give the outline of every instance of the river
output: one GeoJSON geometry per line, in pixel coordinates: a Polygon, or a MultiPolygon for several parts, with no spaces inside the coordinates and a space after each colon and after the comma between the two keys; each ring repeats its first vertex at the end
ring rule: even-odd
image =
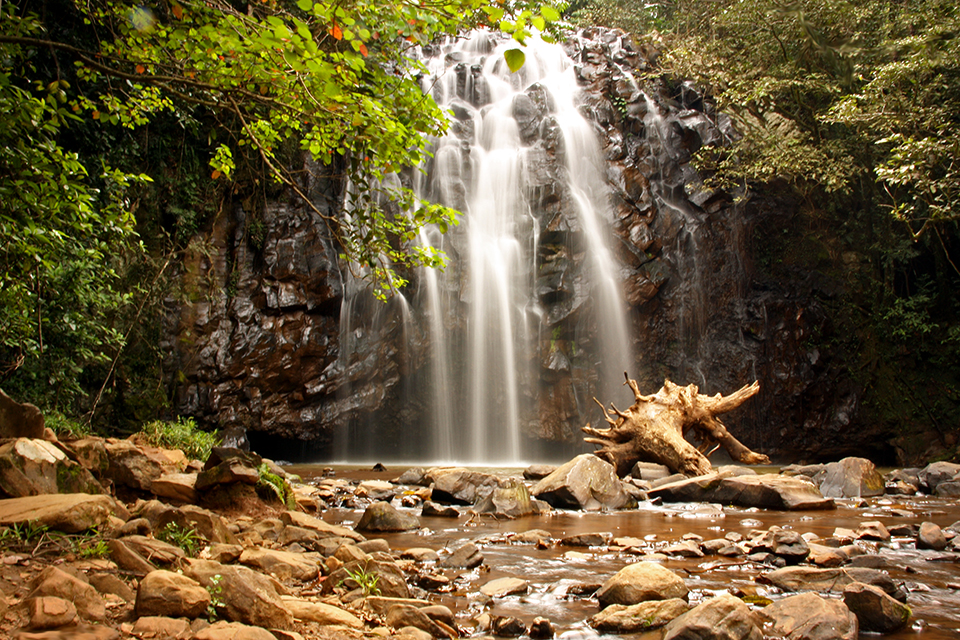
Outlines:
{"type": "MultiPolygon", "coordinates": [[[[458,507],[463,515],[458,518],[421,517],[421,531],[381,535],[395,551],[417,547],[452,550],[469,541],[480,547],[485,563],[475,570],[446,571],[454,589],[446,593],[432,593],[430,599],[446,605],[457,614],[460,626],[469,629],[471,619],[485,611],[493,615],[518,617],[528,625],[537,616],[547,617],[557,628],[558,637],[567,639],[603,637],[584,622],[599,610],[595,597],[573,595],[578,585],[600,584],[628,563],[638,560],[636,553],[612,546],[580,548],[512,543],[510,535],[534,529],[546,530],[556,539],[583,533],[609,533],[612,538],[629,537],[644,539],[644,551],[651,552],[680,541],[685,534],[697,534],[704,539],[721,538],[733,531],[748,537],[751,531],[776,525],[828,539],[837,528],[856,530],[863,521],[879,521],[888,527],[931,521],[944,528],[960,520],[960,504],[957,500],[920,496],[882,496],[863,500],[838,500],[837,510],[788,512],[685,503],[659,505],[644,503],[637,509],[600,513],[556,510],[547,515],[503,519],[468,514],[469,507],[458,507]],[[527,594],[491,600],[479,594],[479,587],[491,580],[506,576],[523,578],[531,584],[527,594]]],[[[960,638],[960,554],[915,549],[913,539],[894,536],[889,543],[857,542],[870,559],[906,587],[913,616],[907,629],[881,637],[889,640],[943,640],[960,638]]],[[[725,591],[771,598],[782,597],[775,588],[755,582],[754,577],[772,568],[736,557],[706,556],[702,558],[670,558],[661,560],[664,566],[682,575],[689,589],[691,605],[725,591]]],[[[339,465],[335,470],[337,478],[356,480],[389,480],[402,474],[404,467],[392,467],[383,473],[339,465]]],[[[362,508],[330,508],[322,516],[329,522],[351,526],[362,516],[362,508]]],[[[324,473],[321,465],[297,465],[286,468],[310,483],[324,473]]],[[[659,640],[660,631],[630,636],[638,640],[659,640]]],[[[498,473],[520,476],[521,469],[498,469],[498,473]]],[[[860,633],[863,640],[880,635],[860,633]]],[[[419,516],[419,507],[408,510],[419,516]]]]}

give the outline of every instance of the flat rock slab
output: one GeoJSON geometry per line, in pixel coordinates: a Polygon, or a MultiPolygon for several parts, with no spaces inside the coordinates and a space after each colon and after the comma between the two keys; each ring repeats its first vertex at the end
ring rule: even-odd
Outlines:
{"type": "Polygon", "coordinates": [[[822,510],[836,508],[833,499],[824,497],[813,483],[799,477],[767,474],[730,476],[723,473],[714,472],[706,475],[686,479],[660,486],[648,492],[650,498],[660,497],[664,502],[711,502],[734,505],[749,508],[761,508],[783,510],[822,510]]]}
{"type": "Polygon", "coordinates": [[[889,595],[902,602],[906,600],[906,593],[883,571],[867,568],[817,568],[802,566],[787,567],[757,576],[756,582],[771,584],[785,591],[815,591],[823,593],[842,593],[845,587],[857,582],[877,586],[889,595]]]}
{"type": "Polygon", "coordinates": [[[588,623],[598,631],[618,634],[637,633],[661,627],[688,611],[690,607],[684,600],[675,598],[659,601],[648,601],[629,606],[616,604],[611,605],[589,619],[588,623]]]}
{"type": "Polygon", "coordinates": [[[495,579],[485,584],[480,588],[480,592],[485,595],[490,597],[497,598],[526,593],[529,587],[529,583],[525,580],[519,578],[505,577],[503,578],[495,579]]]}
{"type": "Polygon", "coordinates": [[[77,533],[100,526],[106,523],[111,515],[116,514],[126,515],[123,508],[119,506],[113,498],[105,495],[82,494],[48,494],[3,500],[0,500],[0,525],[10,525],[34,521],[38,521],[53,530],[69,533],[77,533]]]}
{"type": "Polygon", "coordinates": [[[772,622],[774,631],[778,637],[783,637],[789,640],[797,639],[814,640],[858,640],[858,623],[857,618],[844,603],[839,600],[825,598],[810,592],[783,598],[764,608],[760,614],[764,618],[772,622]]]}

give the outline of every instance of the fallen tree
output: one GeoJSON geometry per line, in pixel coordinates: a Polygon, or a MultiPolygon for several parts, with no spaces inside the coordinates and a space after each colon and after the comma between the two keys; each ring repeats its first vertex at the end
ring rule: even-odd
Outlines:
{"type": "Polygon", "coordinates": [[[759,391],[758,381],[744,387],[727,396],[700,394],[697,386],[693,384],[682,387],[667,380],[656,394],[648,396],[641,394],[636,381],[629,378],[625,372],[626,383],[634,393],[635,403],[624,411],[620,411],[611,403],[609,412],[596,398],[610,427],[605,429],[592,428],[589,424],[581,429],[589,436],[583,440],[601,447],[593,453],[614,465],[620,477],[627,475],[638,461],[655,462],[665,465],[673,471],[693,476],[707,473],[713,468],[707,457],[720,446],[724,447],[734,460],[746,464],[770,464],[768,456],[750,450],[731,435],[717,416],[736,408],[759,391]],[[687,434],[699,442],[699,448],[686,439],[687,434]]]}

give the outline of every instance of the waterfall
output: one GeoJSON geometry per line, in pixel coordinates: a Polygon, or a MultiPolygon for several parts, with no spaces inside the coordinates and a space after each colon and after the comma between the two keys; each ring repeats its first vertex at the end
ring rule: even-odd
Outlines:
{"type": "MultiPolygon", "coordinates": [[[[611,400],[621,387],[623,372],[632,368],[631,343],[619,269],[608,246],[612,232],[604,163],[594,125],[581,114],[574,66],[561,47],[533,37],[525,47],[526,63],[517,73],[509,72],[502,51],[517,44],[479,31],[469,37],[430,47],[424,56],[424,90],[452,115],[449,134],[432,142],[433,160],[408,178],[418,196],[462,211],[460,225],[443,235],[431,227],[420,232],[419,243],[444,250],[450,262],[444,271],[422,270],[411,277],[413,284],[404,294],[410,301],[416,339],[403,347],[419,354],[406,359],[420,363],[411,397],[396,399],[403,406],[421,410],[404,437],[414,433],[422,440],[416,450],[421,461],[498,464],[516,464],[536,458],[535,437],[548,427],[572,444],[580,441],[579,427],[589,419],[591,395],[611,400]]],[[[387,460],[396,446],[384,441],[379,455],[387,460]]],[[[356,345],[343,342],[345,368],[356,345]]],[[[351,427],[352,437],[370,441],[351,427]]],[[[352,301],[345,300],[344,309],[353,312],[352,301]]],[[[344,328],[355,320],[343,318],[344,328]]]]}

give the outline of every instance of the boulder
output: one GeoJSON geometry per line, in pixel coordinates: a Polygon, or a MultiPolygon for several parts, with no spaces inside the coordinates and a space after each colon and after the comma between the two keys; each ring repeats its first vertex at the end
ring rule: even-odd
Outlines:
{"type": "Polygon", "coordinates": [[[229,620],[266,628],[290,629],[293,622],[293,617],[283,604],[274,581],[267,577],[245,566],[225,565],[207,560],[187,559],[184,563],[184,574],[200,583],[203,587],[212,592],[223,604],[224,616],[229,620]]]}
{"type": "Polygon", "coordinates": [[[534,640],[545,640],[552,639],[556,634],[556,629],[549,619],[538,616],[532,622],[526,634],[534,640]]]}
{"type": "Polygon", "coordinates": [[[313,622],[323,625],[334,625],[357,629],[363,629],[364,625],[362,620],[353,614],[341,608],[328,604],[301,599],[288,596],[282,596],[282,601],[284,605],[292,614],[295,619],[313,622]]]}
{"type": "Polygon", "coordinates": [[[0,439],[15,438],[39,439],[43,437],[45,428],[44,416],[35,405],[28,403],[19,403],[0,390],[0,439]]]}
{"type": "Polygon", "coordinates": [[[728,595],[722,595],[705,601],[674,619],[665,626],[663,640],[763,640],[762,621],[747,605],[738,598],[728,595]]]}
{"type": "Polygon", "coordinates": [[[391,483],[403,485],[421,485],[425,486],[430,483],[425,481],[425,470],[421,467],[413,467],[403,472],[398,478],[391,480],[391,483]]]}
{"type": "Polygon", "coordinates": [[[473,505],[481,498],[501,485],[501,481],[497,476],[474,471],[463,468],[433,468],[426,473],[425,478],[432,486],[431,497],[432,501],[449,504],[473,505]]]}
{"type": "Polygon", "coordinates": [[[416,516],[400,512],[390,504],[386,502],[375,502],[368,506],[356,525],[356,529],[362,531],[385,532],[407,531],[420,528],[420,522],[416,516]]]}
{"type": "Polygon", "coordinates": [[[867,540],[888,541],[891,539],[891,535],[885,525],[878,521],[866,521],[862,522],[855,533],[857,539],[867,540]]]}
{"type": "Polygon", "coordinates": [[[118,539],[107,540],[111,560],[121,569],[138,576],[144,576],[157,569],[157,566],[152,563],[142,556],[135,550],[118,539]]]}
{"type": "Polygon", "coordinates": [[[549,506],[539,501],[533,500],[526,485],[517,480],[508,480],[503,486],[495,488],[479,500],[475,507],[475,511],[479,513],[492,513],[498,516],[513,518],[549,511],[549,506]]]}
{"type": "Polygon", "coordinates": [[[943,532],[939,526],[932,522],[928,521],[921,523],[917,537],[916,546],[917,549],[929,549],[939,551],[946,549],[948,542],[943,532]]]}
{"type": "Polygon", "coordinates": [[[112,498],[105,495],[81,494],[51,494],[0,500],[0,525],[7,525],[37,521],[56,531],[68,533],[78,533],[91,529],[100,527],[107,523],[112,515],[120,515],[122,520],[127,512],[112,498]]]}
{"type": "Polygon", "coordinates": [[[673,598],[686,599],[688,592],[685,582],[678,575],[658,564],[650,562],[638,562],[625,567],[603,583],[596,595],[602,609],[612,604],[631,605],[650,600],[665,600],[673,598]]]}
{"type": "Polygon", "coordinates": [[[177,469],[164,469],[164,463],[166,459],[149,453],[129,440],[108,439],[105,443],[109,461],[109,465],[105,475],[117,486],[144,492],[150,492],[153,481],[161,477],[166,470],[173,471],[177,469]]]}
{"type": "Polygon", "coordinates": [[[557,508],[568,508],[590,510],[630,508],[636,504],[635,500],[624,490],[623,485],[611,464],[591,454],[582,454],[560,466],[555,471],[538,482],[530,491],[533,495],[557,508]]]}
{"type": "Polygon", "coordinates": [[[154,495],[175,502],[192,504],[197,500],[196,481],[198,475],[190,473],[165,473],[151,482],[151,490],[154,495]]]}
{"type": "Polygon", "coordinates": [[[366,539],[364,536],[342,526],[330,524],[318,518],[304,513],[292,511],[285,511],[280,514],[280,519],[282,523],[288,526],[295,526],[315,531],[319,534],[321,538],[331,537],[348,538],[360,542],[366,539]]]}
{"type": "Polygon", "coordinates": [[[492,580],[480,587],[480,592],[484,595],[494,598],[499,598],[526,593],[529,588],[529,583],[525,580],[519,578],[507,577],[492,580]]]}
{"type": "Polygon", "coordinates": [[[785,591],[815,591],[823,593],[840,593],[847,585],[858,582],[874,585],[901,602],[906,601],[906,593],[885,573],[876,569],[855,567],[845,568],[818,568],[804,566],[786,567],[757,576],[756,582],[771,584],[785,591]]]}
{"type": "Polygon", "coordinates": [[[557,469],[557,465],[535,464],[527,467],[522,474],[525,479],[530,480],[539,480],[547,476],[557,469]]]}
{"type": "Polygon", "coordinates": [[[771,474],[743,475],[732,476],[715,472],[703,476],[688,478],[658,486],[648,492],[650,499],[658,497],[667,502],[709,502],[735,505],[747,508],[758,508],[782,510],[818,510],[835,508],[834,501],[823,496],[813,483],[801,477],[771,474]]]}
{"type": "Polygon", "coordinates": [[[856,617],[861,631],[883,633],[890,633],[905,627],[912,614],[910,608],[893,598],[881,589],[875,586],[861,583],[852,583],[843,589],[843,602],[856,617]]]}
{"type": "Polygon", "coordinates": [[[356,496],[367,498],[372,500],[389,502],[398,492],[397,486],[389,482],[378,480],[367,480],[361,482],[356,490],[356,496]]]}
{"type": "Polygon", "coordinates": [[[160,532],[172,524],[181,530],[192,529],[205,540],[212,543],[237,544],[238,540],[234,534],[230,531],[224,518],[213,512],[195,505],[190,504],[177,508],[167,509],[159,512],[152,522],[155,531],[160,532]]]}
{"type": "Polygon", "coordinates": [[[103,489],[89,471],[71,459],[58,447],[53,443],[40,439],[19,438],[13,441],[0,445],[0,495],[15,498],[44,494],[67,493],[102,493],[103,489]]]}
{"type": "Polygon", "coordinates": [[[778,600],[763,609],[760,615],[772,623],[772,629],[776,636],[792,640],[858,640],[858,625],[857,618],[845,604],[839,600],[824,598],[814,593],[803,593],[778,600]]]}
{"type": "Polygon", "coordinates": [[[78,440],[61,443],[64,448],[70,452],[76,461],[98,478],[104,477],[109,467],[109,456],[107,452],[104,439],[99,437],[86,437],[78,440]]]}
{"type": "Polygon", "coordinates": [[[361,575],[376,577],[376,589],[381,596],[396,598],[410,598],[410,590],[402,571],[396,563],[369,559],[348,563],[330,573],[323,582],[321,589],[321,595],[328,595],[333,593],[335,588],[342,585],[351,588],[361,588],[365,586],[354,577],[361,575]]]}
{"type": "Polygon", "coordinates": [[[454,550],[451,554],[440,561],[440,565],[444,567],[470,569],[474,568],[482,564],[484,559],[477,546],[473,543],[467,543],[454,550]]]}
{"type": "Polygon", "coordinates": [[[27,598],[56,597],[73,603],[79,616],[85,620],[99,622],[105,621],[106,615],[106,607],[104,601],[94,587],[88,583],[56,567],[48,567],[41,572],[33,582],[33,587],[27,598]]]}
{"type": "Polygon", "coordinates": [[[601,632],[620,634],[637,633],[661,627],[689,610],[689,606],[684,600],[675,598],[659,601],[647,601],[631,605],[612,604],[587,620],[589,625],[601,632]]]}
{"type": "Polygon", "coordinates": [[[116,540],[122,543],[141,557],[162,565],[172,565],[185,558],[186,554],[183,549],[175,545],[150,537],[138,535],[131,535],[116,540]]]}
{"type": "Polygon", "coordinates": [[[302,583],[316,579],[320,572],[319,558],[313,554],[295,553],[278,550],[253,547],[243,550],[239,558],[239,562],[244,565],[253,567],[282,581],[296,580],[302,583]]]}
{"type": "Polygon", "coordinates": [[[750,541],[753,552],[769,552],[782,558],[789,564],[797,564],[805,560],[810,552],[810,547],[800,534],[794,530],[783,529],[775,526],[760,536],[750,541]]]}
{"type": "Polygon", "coordinates": [[[34,630],[41,630],[52,629],[73,624],[76,620],[78,613],[75,605],[71,602],[60,597],[48,596],[28,598],[25,602],[29,619],[29,627],[34,630]]]}
{"type": "Polygon", "coordinates": [[[918,479],[921,485],[928,493],[935,494],[937,489],[940,484],[956,480],[960,474],[960,464],[941,461],[929,464],[918,472],[918,479]]]}
{"type": "Polygon", "coordinates": [[[176,639],[189,637],[191,630],[189,621],[182,619],[178,619],[162,616],[148,616],[138,618],[132,629],[132,634],[138,638],[152,638],[163,639],[172,638],[176,639]]]}
{"type": "Polygon", "coordinates": [[[436,638],[449,637],[449,633],[441,627],[431,618],[418,607],[406,604],[398,604],[389,608],[385,617],[386,626],[396,629],[402,629],[406,627],[413,627],[426,632],[436,638]]]}
{"type": "Polygon", "coordinates": [[[193,634],[192,640],[277,640],[277,636],[266,629],[235,622],[219,621],[193,634]]]}
{"type": "Polygon", "coordinates": [[[140,582],[136,597],[135,612],[137,616],[159,616],[197,618],[206,614],[211,601],[211,594],[195,580],[181,574],[164,570],[155,570],[144,577],[140,582]]]}
{"type": "Polygon", "coordinates": [[[885,487],[884,479],[871,461],[863,458],[848,457],[836,462],[828,463],[814,478],[824,496],[836,498],[852,498],[869,497],[883,495],[885,487]]]}
{"type": "Polygon", "coordinates": [[[421,516],[426,517],[435,517],[458,518],[461,514],[457,509],[451,506],[445,506],[428,500],[423,503],[421,511],[421,516]]]}

